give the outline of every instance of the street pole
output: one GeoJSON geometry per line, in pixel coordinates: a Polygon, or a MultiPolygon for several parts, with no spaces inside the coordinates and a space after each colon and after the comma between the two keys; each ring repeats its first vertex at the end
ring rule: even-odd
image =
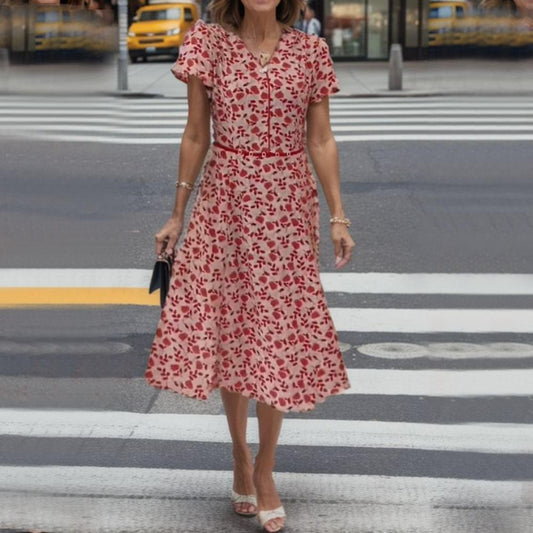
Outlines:
{"type": "Polygon", "coordinates": [[[7,48],[0,48],[0,90],[5,91],[9,91],[9,74],[10,66],[9,57],[9,53],[7,48]]]}
{"type": "Polygon", "coordinates": [[[127,39],[127,20],[128,0],[118,0],[118,20],[119,42],[118,67],[118,91],[128,91],[128,62],[127,39]]]}
{"type": "Polygon", "coordinates": [[[395,43],[391,45],[390,51],[389,66],[389,90],[402,90],[403,61],[402,58],[402,49],[400,44],[395,43]]]}

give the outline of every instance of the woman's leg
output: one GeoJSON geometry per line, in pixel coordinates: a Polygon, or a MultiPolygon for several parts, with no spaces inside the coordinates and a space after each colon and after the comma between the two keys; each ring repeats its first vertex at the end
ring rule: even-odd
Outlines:
{"type": "MultiPolygon", "coordinates": [[[[234,473],[233,490],[242,495],[252,495],[256,493],[253,481],[253,469],[251,453],[246,441],[246,431],[249,399],[238,393],[230,392],[222,387],[220,391],[225,410],[233,445],[234,473]]],[[[246,503],[236,504],[238,512],[247,513],[255,512],[256,508],[252,504],[246,503]]]]}
{"type": "MultiPolygon", "coordinates": [[[[282,412],[262,402],[257,402],[256,410],[259,428],[259,436],[260,444],[258,453],[255,458],[253,476],[254,482],[257,492],[259,510],[271,510],[281,506],[281,501],[277,493],[273,478],[273,471],[275,464],[275,452],[282,424],[283,416],[282,412]]],[[[271,530],[275,531],[284,524],[284,518],[275,518],[265,524],[267,531],[271,530]]]]}

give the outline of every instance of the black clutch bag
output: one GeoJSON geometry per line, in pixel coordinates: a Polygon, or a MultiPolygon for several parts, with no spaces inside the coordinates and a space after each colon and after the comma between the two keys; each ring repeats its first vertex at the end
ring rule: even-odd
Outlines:
{"type": "Polygon", "coordinates": [[[172,265],[172,257],[164,252],[159,255],[155,263],[153,270],[149,288],[149,294],[159,289],[160,291],[160,304],[163,308],[169,288],[172,265]]]}

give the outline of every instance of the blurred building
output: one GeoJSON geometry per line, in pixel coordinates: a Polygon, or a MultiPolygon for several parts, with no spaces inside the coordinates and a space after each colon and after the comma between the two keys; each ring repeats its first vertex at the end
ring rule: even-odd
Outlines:
{"type": "Polygon", "coordinates": [[[465,53],[482,50],[492,52],[503,49],[527,51],[531,53],[533,45],[533,0],[444,0],[440,1],[426,0],[317,0],[318,17],[322,24],[322,35],[328,42],[333,57],[337,60],[371,60],[388,59],[391,43],[401,43],[404,59],[423,59],[431,56],[433,51],[453,50],[465,53]]]}
{"type": "MultiPolygon", "coordinates": [[[[321,23],[322,36],[326,38],[334,60],[387,60],[392,43],[401,43],[404,59],[422,59],[439,56],[456,57],[473,54],[533,56],[533,0],[315,0],[316,14],[321,23]]],[[[117,49],[117,0],[0,0],[0,48],[6,48],[12,53],[32,56],[36,52],[48,50],[86,50],[99,56],[117,49]]],[[[128,25],[139,9],[151,2],[160,2],[164,0],[128,0],[128,25]]],[[[197,0],[204,19],[209,20],[207,8],[209,0],[197,0]]]]}
{"type": "Polygon", "coordinates": [[[116,13],[116,0],[0,0],[0,48],[7,49],[11,58],[15,60],[33,61],[38,58],[75,56],[90,59],[101,59],[115,51],[117,46],[116,13]]]}

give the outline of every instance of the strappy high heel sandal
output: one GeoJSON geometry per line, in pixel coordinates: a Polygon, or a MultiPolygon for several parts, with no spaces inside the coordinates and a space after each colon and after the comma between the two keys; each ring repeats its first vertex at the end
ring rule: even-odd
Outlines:
{"type": "Polygon", "coordinates": [[[255,495],[242,495],[236,492],[232,488],[231,498],[231,502],[233,506],[235,513],[241,516],[250,517],[257,515],[257,500],[255,495]],[[238,505],[244,503],[255,506],[256,510],[251,512],[245,513],[238,510],[238,505]]]}
{"type": "Polygon", "coordinates": [[[271,533],[276,533],[284,529],[284,525],[283,525],[277,529],[266,529],[265,526],[266,523],[276,518],[285,518],[286,516],[285,511],[283,506],[280,506],[275,509],[271,510],[259,511],[258,516],[259,521],[264,531],[271,533]]]}

